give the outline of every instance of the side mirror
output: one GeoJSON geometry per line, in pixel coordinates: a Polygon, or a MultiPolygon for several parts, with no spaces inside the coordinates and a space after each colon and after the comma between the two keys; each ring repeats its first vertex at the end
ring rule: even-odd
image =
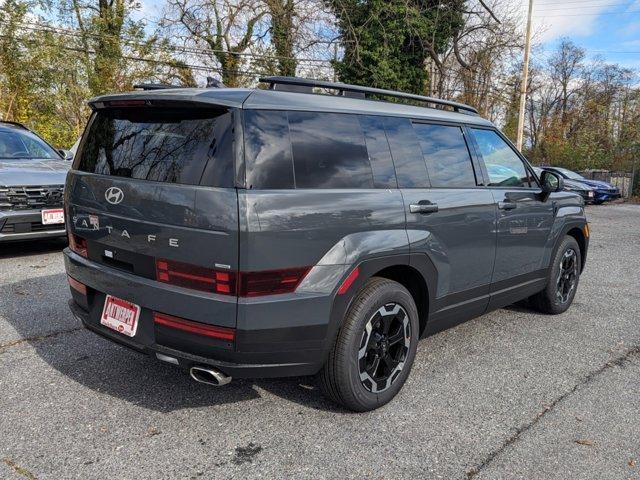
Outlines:
{"type": "Polygon", "coordinates": [[[544,170],[541,176],[542,188],[544,192],[549,193],[555,192],[562,191],[564,187],[564,182],[562,177],[555,173],[550,171],[544,170]]]}
{"type": "Polygon", "coordinates": [[[58,151],[63,157],[66,161],[72,161],[74,157],[74,155],[72,151],[63,149],[59,149],[58,151]]]}

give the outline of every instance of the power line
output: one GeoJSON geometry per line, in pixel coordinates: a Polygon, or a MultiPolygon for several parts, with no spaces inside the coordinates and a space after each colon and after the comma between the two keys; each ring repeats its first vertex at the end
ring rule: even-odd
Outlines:
{"type": "Polygon", "coordinates": [[[621,12],[606,12],[592,13],[570,14],[557,14],[547,15],[543,14],[535,15],[533,16],[537,18],[558,17],[563,17],[586,16],[590,16],[613,15],[625,15],[640,14],[640,9],[639,11],[621,12]]]}
{"type": "MultiPolygon", "coordinates": [[[[589,3],[598,2],[602,0],[571,0],[569,1],[565,1],[561,3],[564,4],[580,4],[589,3]]],[[[553,1],[551,2],[536,2],[536,5],[558,5],[558,1],[553,1]]],[[[600,5],[605,7],[614,5],[615,4],[611,4],[605,3],[605,4],[600,5]]],[[[628,2],[624,4],[629,6],[633,5],[633,2],[629,3],[628,2]]]]}
{"type": "MultiPolygon", "coordinates": [[[[207,48],[201,48],[181,46],[169,43],[164,45],[149,45],[128,37],[109,34],[105,34],[101,35],[89,33],[85,33],[78,30],[59,28],[37,23],[32,23],[28,25],[22,24],[18,24],[19,28],[39,32],[44,32],[81,38],[87,36],[100,39],[107,38],[112,38],[131,46],[135,46],[153,49],[163,51],[166,49],[180,53],[203,54],[219,53],[227,55],[277,60],[293,60],[304,63],[321,63],[330,65],[332,61],[321,59],[288,57],[268,55],[243,52],[232,52],[207,48]]],[[[1,25],[3,23],[8,24],[8,22],[0,22],[1,25]]]]}
{"type": "MultiPolygon", "coordinates": [[[[630,7],[631,5],[627,3],[613,3],[615,4],[599,5],[577,5],[566,7],[561,7],[545,8],[541,9],[545,12],[552,11],[572,11],[581,10],[587,8],[591,9],[596,8],[606,9],[612,7],[625,6],[630,7]]],[[[548,4],[551,5],[558,5],[556,4],[548,4]]]]}

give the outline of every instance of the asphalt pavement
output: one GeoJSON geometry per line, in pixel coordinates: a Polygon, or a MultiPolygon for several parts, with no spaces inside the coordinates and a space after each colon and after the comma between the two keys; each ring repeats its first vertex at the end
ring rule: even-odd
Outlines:
{"type": "Polygon", "coordinates": [[[196,383],[174,367],[117,346],[83,329],[67,310],[68,292],[59,241],[0,246],[0,478],[34,479],[164,478],[225,479],[279,478],[562,479],[640,479],[640,205],[623,204],[588,207],[592,246],[573,306],[561,316],[545,316],[517,307],[499,310],[421,341],[411,376],[396,399],[378,411],[362,414],[349,413],[325,400],[309,378],[236,381],[220,389],[196,383]]]}

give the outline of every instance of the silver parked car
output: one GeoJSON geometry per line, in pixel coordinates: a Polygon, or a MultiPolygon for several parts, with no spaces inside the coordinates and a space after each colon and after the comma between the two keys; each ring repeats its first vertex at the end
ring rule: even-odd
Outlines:
{"type": "Polygon", "coordinates": [[[65,222],[63,206],[63,191],[66,175],[71,165],[71,152],[55,149],[41,138],[21,124],[0,121],[0,242],[60,236],[65,236],[65,222]]]}

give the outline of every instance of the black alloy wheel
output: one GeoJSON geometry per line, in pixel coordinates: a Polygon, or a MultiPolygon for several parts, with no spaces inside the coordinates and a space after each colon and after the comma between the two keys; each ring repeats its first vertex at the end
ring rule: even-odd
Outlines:
{"type": "Polygon", "coordinates": [[[404,366],[411,342],[411,327],[407,313],[401,305],[394,303],[389,303],[379,308],[365,325],[358,353],[359,372],[362,383],[367,390],[373,393],[379,393],[388,389],[398,377],[404,366]]]}

